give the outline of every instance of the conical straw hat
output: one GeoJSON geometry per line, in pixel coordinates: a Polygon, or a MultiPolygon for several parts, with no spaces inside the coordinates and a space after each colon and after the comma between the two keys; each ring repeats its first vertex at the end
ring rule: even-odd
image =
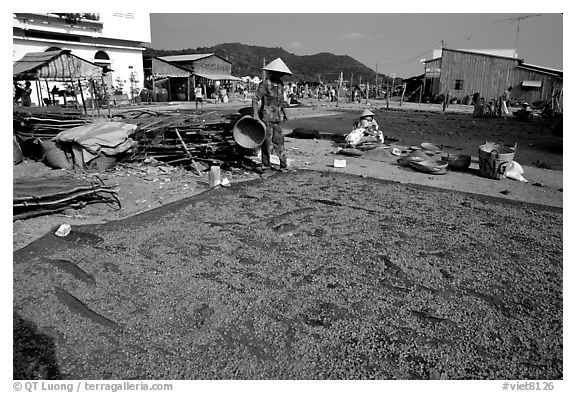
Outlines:
{"type": "Polygon", "coordinates": [[[291,75],[292,73],[283,61],[279,58],[277,58],[264,67],[263,66],[263,70],[277,72],[291,75]]]}
{"type": "Polygon", "coordinates": [[[365,109],[360,116],[360,118],[364,117],[368,117],[369,116],[373,117],[375,116],[374,113],[367,109],[365,109]]]}

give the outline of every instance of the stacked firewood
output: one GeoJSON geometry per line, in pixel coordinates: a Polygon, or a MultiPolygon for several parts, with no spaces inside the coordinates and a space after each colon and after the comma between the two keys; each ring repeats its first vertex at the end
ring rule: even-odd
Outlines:
{"type": "Polygon", "coordinates": [[[75,127],[91,123],[90,119],[80,115],[55,113],[32,113],[14,112],[13,119],[14,131],[24,137],[52,138],[62,131],[75,127]]]}
{"type": "Polygon", "coordinates": [[[169,164],[176,165],[189,163],[194,160],[211,165],[230,165],[242,159],[245,153],[241,147],[237,145],[233,137],[233,128],[240,115],[236,114],[222,116],[214,112],[200,114],[183,112],[169,113],[156,113],[151,111],[139,112],[130,118],[124,114],[123,121],[138,125],[137,133],[133,136],[137,143],[132,159],[152,158],[169,164]]]}

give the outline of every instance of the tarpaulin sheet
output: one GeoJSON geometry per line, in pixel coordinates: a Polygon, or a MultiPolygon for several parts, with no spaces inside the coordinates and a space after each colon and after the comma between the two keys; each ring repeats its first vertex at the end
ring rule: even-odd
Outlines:
{"type": "Polygon", "coordinates": [[[61,81],[67,81],[81,79],[92,79],[102,77],[102,67],[96,65],[72,54],[69,50],[59,50],[57,51],[27,53],[24,57],[13,64],[13,79],[20,80],[26,80],[47,79],[61,81]]]}
{"type": "Polygon", "coordinates": [[[101,153],[111,156],[124,152],[131,148],[135,142],[129,136],[136,130],[137,125],[120,122],[97,121],[96,123],[75,127],[60,133],[53,138],[54,141],[66,143],[73,142],[81,146],[84,163],[87,163],[101,153]]]}

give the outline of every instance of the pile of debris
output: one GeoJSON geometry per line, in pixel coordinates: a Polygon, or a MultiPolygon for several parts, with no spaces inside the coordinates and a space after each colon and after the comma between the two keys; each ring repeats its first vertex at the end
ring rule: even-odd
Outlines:
{"type": "MultiPolygon", "coordinates": [[[[152,158],[170,165],[194,165],[198,171],[207,170],[210,166],[239,167],[246,162],[245,157],[254,152],[240,146],[235,142],[232,129],[241,116],[238,112],[225,115],[213,111],[207,112],[168,110],[158,111],[138,108],[125,110],[114,114],[112,121],[137,126],[131,137],[135,142],[130,152],[122,157],[122,161],[141,161],[152,158]]],[[[42,143],[55,141],[58,135],[73,128],[90,125],[95,120],[78,113],[45,110],[37,113],[23,112],[15,109],[13,116],[14,134],[24,157],[40,161],[45,158],[42,143]]]]}
{"type": "Polygon", "coordinates": [[[139,125],[132,138],[137,142],[132,156],[132,160],[141,160],[151,158],[172,165],[188,164],[198,161],[206,168],[213,165],[222,166],[233,166],[243,161],[247,151],[235,142],[232,131],[235,123],[241,118],[240,114],[221,115],[214,112],[199,113],[190,111],[158,112],[147,110],[132,110],[121,114],[123,122],[139,125]]]}

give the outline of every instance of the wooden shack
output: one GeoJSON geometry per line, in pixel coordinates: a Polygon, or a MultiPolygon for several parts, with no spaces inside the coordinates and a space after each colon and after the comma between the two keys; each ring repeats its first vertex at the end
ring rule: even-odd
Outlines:
{"type": "Polygon", "coordinates": [[[182,67],[157,57],[145,58],[143,62],[144,64],[145,87],[151,90],[155,88],[166,88],[168,92],[169,101],[177,100],[181,101],[185,100],[189,101],[191,98],[192,87],[191,86],[192,72],[182,67]]]}
{"type": "Polygon", "coordinates": [[[213,53],[207,54],[195,54],[183,55],[165,56],[158,58],[164,61],[174,64],[182,68],[190,71],[193,75],[192,82],[192,86],[195,87],[199,84],[203,86],[206,95],[208,96],[216,90],[218,86],[223,86],[229,89],[232,88],[233,84],[242,80],[239,78],[231,75],[232,63],[229,61],[213,53]]]}
{"type": "Polygon", "coordinates": [[[512,87],[510,98],[517,101],[526,101],[530,103],[545,101],[549,100],[563,88],[563,71],[526,64],[522,59],[470,51],[443,48],[440,57],[425,61],[425,84],[424,95],[434,96],[449,93],[451,97],[464,101],[467,97],[471,97],[474,93],[478,93],[487,100],[494,99],[504,94],[508,88],[512,87]]]}

